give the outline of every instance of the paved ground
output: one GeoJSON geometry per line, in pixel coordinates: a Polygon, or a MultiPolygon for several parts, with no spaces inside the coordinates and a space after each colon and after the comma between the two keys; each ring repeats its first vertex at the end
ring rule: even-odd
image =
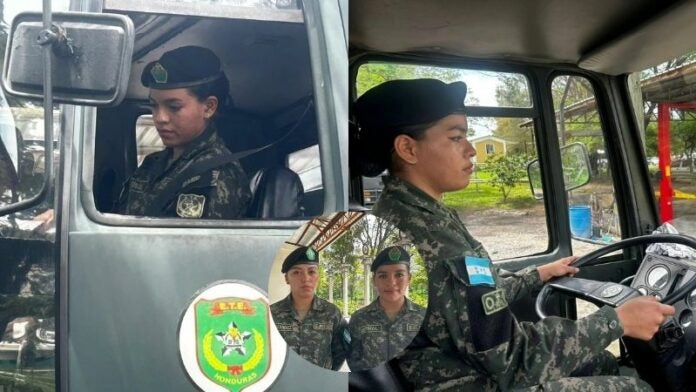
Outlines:
{"type": "MultiPolygon", "coordinates": [[[[473,236],[483,244],[490,254],[493,260],[498,260],[542,252],[546,250],[548,245],[548,239],[546,219],[544,215],[543,205],[531,210],[514,210],[490,209],[480,213],[468,213],[462,214],[462,219],[473,236]]],[[[572,244],[574,253],[580,256],[593,250],[600,246],[574,240],[572,244]]]]}

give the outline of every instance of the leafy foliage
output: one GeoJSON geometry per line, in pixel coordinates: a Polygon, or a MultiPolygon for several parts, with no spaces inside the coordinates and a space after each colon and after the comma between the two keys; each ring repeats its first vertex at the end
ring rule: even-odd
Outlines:
{"type": "Polygon", "coordinates": [[[501,192],[503,196],[503,202],[506,203],[511,191],[517,184],[517,183],[527,176],[525,170],[527,159],[524,155],[498,155],[489,160],[486,167],[491,174],[490,184],[501,192]]]}
{"type": "MultiPolygon", "coordinates": [[[[333,298],[333,303],[343,310],[344,302],[343,283],[344,276],[348,281],[348,310],[349,314],[364,306],[364,296],[366,284],[372,290],[372,282],[370,272],[366,276],[364,263],[370,264],[379,252],[386,247],[398,244],[403,246],[404,242],[402,234],[392,225],[371,215],[367,215],[355,224],[345,233],[322,252],[321,261],[322,274],[316,291],[319,296],[326,299],[333,298]],[[328,284],[331,279],[333,284],[328,284]]],[[[409,298],[420,304],[427,304],[427,274],[422,261],[415,250],[411,248],[412,260],[412,281],[409,294],[409,298]]],[[[375,299],[376,293],[371,292],[371,299],[375,299]]]]}

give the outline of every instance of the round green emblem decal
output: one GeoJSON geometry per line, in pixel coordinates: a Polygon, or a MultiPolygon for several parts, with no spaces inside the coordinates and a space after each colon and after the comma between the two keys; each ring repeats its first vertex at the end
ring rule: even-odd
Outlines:
{"type": "Polygon", "coordinates": [[[308,260],[313,261],[316,259],[316,255],[315,251],[311,248],[308,248],[306,252],[306,256],[308,260]]]}
{"type": "Polygon", "coordinates": [[[280,373],[286,357],[287,345],[275,328],[271,328],[270,311],[267,296],[252,285],[239,282],[223,281],[207,287],[194,298],[184,313],[179,332],[179,346],[182,362],[191,379],[204,391],[236,392],[243,391],[263,391],[269,388],[280,373]]]}
{"type": "Polygon", "coordinates": [[[390,260],[393,261],[399,261],[401,257],[401,252],[397,247],[393,247],[393,248],[389,250],[388,255],[390,260]]]}

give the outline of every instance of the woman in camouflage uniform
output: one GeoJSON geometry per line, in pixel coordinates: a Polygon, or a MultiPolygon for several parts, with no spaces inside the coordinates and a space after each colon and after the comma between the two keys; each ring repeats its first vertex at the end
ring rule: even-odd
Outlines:
{"type": "Polygon", "coordinates": [[[168,217],[229,219],[244,216],[251,197],[248,179],[240,165],[217,134],[213,119],[216,114],[229,100],[229,84],[216,55],[208,49],[195,46],[186,46],[164,53],[160,59],[147,65],[144,69],[141,79],[143,85],[150,88],[150,99],[154,124],[166,149],[147,156],[141,165],[126,182],[120,197],[118,210],[124,214],[168,217]]]}
{"type": "Polygon", "coordinates": [[[406,295],[411,279],[410,266],[410,256],[406,250],[398,246],[392,246],[386,248],[379,253],[371,265],[371,270],[373,274],[373,282],[378,294],[378,298],[368,305],[355,312],[351,317],[348,327],[350,338],[350,348],[347,360],[349,366],[352,371],[366,370],[377,366],[393,358],[405,348],[412,341],[419,329],[425,313],[425,309],[408,299],[406,295]]]}
{"type": "Polygon", "coordinates": [[[507,304],[526,297],[550,278],[577,273],[577,269],[569,264],[576,258],[569,257],[544,265],[524,269],[513,274],[497,268],[481,244],[472,237],[456,212],[445,207],[441,200],[443,193],[466,188],[473,170],[474,149],[467,139],[467,117],[463,114],[466,85],[461,82],[446,84],[437,79],[388,81],[366,92],[356,102],[354,110],[359,125],[357,161],[365,175],[376,175],[388,167],[390,175],[384,179],[384,190],[374,209],[375,215],[389,221],[409,236],[424,258],[429,278],[428,308],[420,335],[398,360],[400,368],[418,390],[488,391],[513,389],[579,391],[595,390],[612,391],[650,391],[649,385],[638,379],[619,376],[615,358],[603,350],[610,342],[624,335],[649,340],[657,330],[665,317],[675,309],[647,297],[632,299],[616,309],[605,307],[579,321],[550,317],[537,323],[518,322],[507,304]]]}
{"type": "Polygon", "coordinates": [[[290,287],[290,295],[270,306],[272,316],[276,327],[290,348],[305,359],[314,364],[328,369],[339,370],[345,361],[346,353],[345,337],[347,324],[340,311],[335,305],[317,296],[316,289],[319,279],[319,255],[311,248],[302,246],[291,252],[284,260],[281,269],[287,283],[290,287]]]}

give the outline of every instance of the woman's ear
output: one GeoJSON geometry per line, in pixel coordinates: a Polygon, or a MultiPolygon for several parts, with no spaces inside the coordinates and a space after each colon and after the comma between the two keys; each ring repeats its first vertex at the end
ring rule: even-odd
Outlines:
{"type": "Polygon", "coordinates": [[[209,96],[204,102],[204,118],[206,119],[210,119],[215,113],[218,107],[218,101],[217,97],[213,96],[209,96]]]}
{"type": "Polygon", "coordinates": [[[410,164],[414,164],[418,162],[417,155],[417,144],[416,140],[409,136],[405,134],[399,134],[394,140],[394,151],[399,158],[406,163],[410,164]]]}

